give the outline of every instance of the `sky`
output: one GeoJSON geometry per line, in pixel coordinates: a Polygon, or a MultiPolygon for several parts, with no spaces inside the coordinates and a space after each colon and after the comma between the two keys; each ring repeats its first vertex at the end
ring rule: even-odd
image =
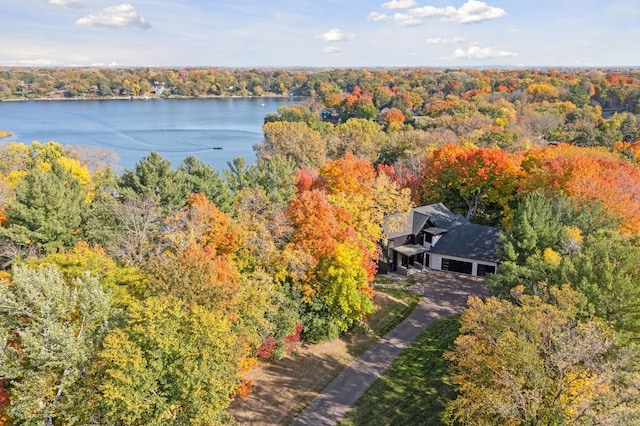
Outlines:
{"type": "Polygon", "coordinates": [[[175,67],[318,67],[322,68],[371,67],[601,67],[640,66],[640,0],[414,0],[367,1],[349,0],[167,0],[0,0],[0,66],[175,67]]]}

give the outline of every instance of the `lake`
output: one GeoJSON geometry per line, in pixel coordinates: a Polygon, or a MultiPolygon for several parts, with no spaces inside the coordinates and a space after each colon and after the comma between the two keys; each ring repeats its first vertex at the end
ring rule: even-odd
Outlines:
{"type": "Polygon", "coordinates": [[[65,145],[85,145],[111,149],[119,156],[119,168],[133,168],[138,161],[152,151],[156,151],[172,162],[174,168],[186,157],[192,155],[220,170],[227,167],[227,161],[242,156],[250,163],[255,161],[254,144],[263,139],[262,127],[264,116],[269,113],[275,113],[280,106],[293,104],[302,101],[289,98],[218,98],[212,99],[91,100],[81,101],[38,101],[0,102],[0,129],[12,131],[14,135],[0,140],[4,142],[13,141],[29,144],[33,141],[45,142],[55,141],[65,145]]]}

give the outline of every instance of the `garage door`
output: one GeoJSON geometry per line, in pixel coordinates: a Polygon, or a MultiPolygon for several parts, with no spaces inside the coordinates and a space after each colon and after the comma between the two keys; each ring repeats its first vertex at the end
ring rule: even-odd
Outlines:
{"type": "Polygon", "coordinates": [[[486,276],[487,274],[491,274],[495,273],[495,266],[492,265],[478,264],[478,268],[477,273],[478,276],[486,276]]]}
{"type": "Polygon", "coordinates": [[[442,258],[442,270],[463,273],[471,275],[473,266],[471,262],[467,262],[446,258],[442,258]]]}

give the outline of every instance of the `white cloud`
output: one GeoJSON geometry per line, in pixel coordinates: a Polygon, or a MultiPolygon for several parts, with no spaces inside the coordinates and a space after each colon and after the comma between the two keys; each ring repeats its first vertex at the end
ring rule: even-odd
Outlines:
{"type": "Polygon", "coordinates": [[[507,14],[505,10],[497,7],[492,7],[481,1],[473,0],[468,1],[458,9],[456,9],[449,7],[446,8],[445,21],[453,21],[458,23],[465,24],[500,18],[506,16],[507,14]],[[450,9],[454,9],[456,11],[450,11],[450,9]]]}
{"type": "Polygon", "coordinates": [[[481,1],[473,0],[469,0],[459,8],[449,6],[444,8],[439,8],[432,6],[427,6],[410,9],[408,12],[413,16],[419,18],[426,18],[436,16],[441,16],[443,21],[452,21],[462,24],[466,24],[504,17],[507,14],[505,10],[497,7],[492,7],[481,1]]]}
{"type": "Polygon", "coordinates": [[[423,22],[411,15],[399,13],[396,13],[393,17],[394,20],[397,25],[402,26],[414,26],[419,25],[423,22]]]}
{"type": "Polygon", "coordinates": [[[465,41],[465,37],[454,36],[456,37],[448,38],[450,39],[442,38],[428,38],[426,41],[427,44],[457,44],[465,41]]]}
{"type": "Polygon", "coordinates": [[[123,3],[117,6],[105,8],[102,12],[95,15],[91,14],[76,21],[77,25],[95,26],[102,27],[120,28],[127,27],[137,27],[142,29],[146,29],[152,26],[135,10],[133,6],[127,3],[123,3]]]}
{"type": "Polygon", "coordinates": [[[394,10],[401,9],[407,9],[415,6],[417,1],[413,0],[392,0],[383,4],[380,6],[384,9],[394,10]]]}
{"type": "Polygon", "coordinates": [[[371,12],[368,16],[368,20],[370,20],[378,22],[388,21],[390,18],[388,15],[375,12],[371,12]]]}
{"type": "Polygon", "coordinates": [[[323,52],[327,54],[338,55],[342,54],[342,49],[338,47],[334,46],[328,46],[323,49],[323,52]]]}
{"type": "MultiPolygon", "coordinates": [[[[421,18],[426,18],[434,16],[442,16],[447,13],[445,8],[437,8],[433,6],[425,6],[423,7],[410,9],[409,12],[413,16],[421,18]]],[[[447,9],[457,10],[455,8],[449,7],[447,9]]]]}
{"type": "Polygon", "coordinates": [[[498,50],[491,47],[486,47],[482,48],[478,46],[471,46],[467,49],[456,49],[453,54],[449,59],[475,59],[479,60],[488,59],[501,58],[513,56],[517,55],[513,52],[502,50],[498,50]]]}
{"type": "Polygon", "coordinates": [[[321,35],[315,37],[327,42],[344,41],[349,40],[354,38],[356,36],[353,34],[343,34],[340,29],[334,28],[321,35]]]}
{"type": "Polygon", "coordinates": [[[49,0],[49,3],[55,5],[63,6],[80,9],[86,7],[86,6],[83,2],[76,0],[49,0]]]}
{"type": "Polygon", "coordinates": [[[323,34],[315,37],[321,39],[326,42],[340,41],[344,39],[344,35],[342,33],[340,29],[334,28],[323,34]]]}

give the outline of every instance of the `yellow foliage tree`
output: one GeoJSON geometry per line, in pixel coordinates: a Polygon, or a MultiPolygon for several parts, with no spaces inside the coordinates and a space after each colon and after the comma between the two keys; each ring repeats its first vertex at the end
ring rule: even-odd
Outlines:
{"type": "Polygon", "coordinates": [[[474,425],[495,424],[521,425],[542,424],[595,424],[601,418],[613,419],[627,409],[619,410],[627,401],[622,400],[617,385],[629,360],[615,356],[613,331],[598,319],[582,322],[576,319],[577,292],[567,286],[560,288],[550,288],[544,297],[524,295],[522,286],[512,289],[513,302],[492,297],[484,301],[476,297],[469,298],[469,306],[462,316],[462,324],[459,337],[455,340],[455,350],[445,356],[453,362],[455,374],[452,380],[458,391],[458,398],[448,404],[444,417],[446,424],[470,424],[474,425]]]}

